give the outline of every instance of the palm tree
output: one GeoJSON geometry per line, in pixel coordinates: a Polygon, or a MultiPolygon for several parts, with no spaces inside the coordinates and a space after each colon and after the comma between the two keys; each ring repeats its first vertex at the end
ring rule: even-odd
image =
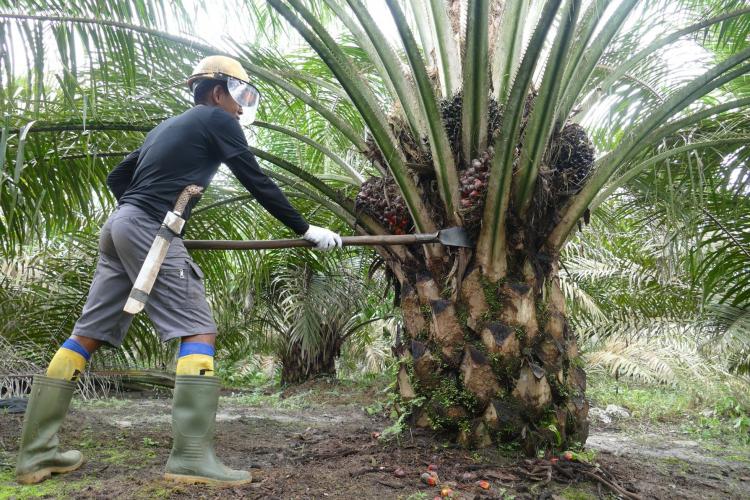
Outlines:
{"type": "MultiPolygon", "coordinates": [[[[363,117],[371,135],[364,153],[383,169],[382,176],[366,181],[357,197],[358,207],[388,232],[411,230],[429,232],[448,225],[464,226],[477,240],[475,252],[428,248],[389,252],[391,266],[401,282],[401,304],[410,343],[402,347],[404,361],[398,379],[403,398],[423,397],[416,422],[459,431],[459,441],[482,445],[497,439],[519,439],[529,451],[552,442],[556,433],[567,443],[586,440],[585,375],[579,364],[575,337],[568,327],[558,276],[559,254],[572,230],[601,191],[615,191],[628,171],[646,147],[661,143],[708,111],[688,113],[690,104],[748,71],[748,50],[740,50],[687,83],[670,88],[666,100],[630,95],[628,105],[642,108],[640,116],[623,124],[621,138],[594,162],[595,153],[582,127],[569,119],[588,110],[597,86],[615,83],[647,55],[669,43],[670,33],[634,56],[624,51],[612,53],[614,38],[636,9],[637,2],[622,2],[607,11],[607,2],[592,2],[583,14],[581,2],[544,2],[533,33],[520,58],[522,37],[516,28],[528,14],[526,2],[508,2],[501,16],[490,15],[491,1],[460,2],[413,4],[411,14],[420,33],[422,53],[399,2],[386,1],[400,36],[403,58],[392,48],[360,0],[348,0],[348,9],[333,0],[325,3],[350,30],[358,45],[380,63],[380,74],[402,111],[385,116],[366,82],[360,78],[346,54],[309,7],[297,0],[268,0],[326,62],[363,117]],[[439,86],[430,78],[429,59],[434,53],[439,86]],[[611,74],[602,77],[595,71],[605,58],[611,74]],[[534,70],[539,72],[538,87],[532,85],[534,70]],[[403,60],[411,70],[404,74],[403,60]]],[[[708,24],[747,14],[746,8],[708,24]]],[[[706,27],[705,21],[690,28],[706,27]]]]}
{"type": "MultiPolygon", "coordinates": [[[[574,334],[568,322],[559,277],[559,255],[590,206],[627,184],[653,153],[731,144],[738,148],[748,139],[718,130],[709,143],[681,133],[702,119],[747,106],[748,99],[731,95],[731,86],[749,70],[750,49],[740,43],[724,43],[726,56],[703,65],[698,75],[666,75],[660,52],[674,42],[700,33],[724,42],[747,29],[749,8],[741,6],[719,12],[724,2],[708,3],[708,13],[698,16],[689,8],[679,11],[679,26],[667,21],[675,2],[582,0],[512,1],[464,0],[385,1],[399,36],[389,41],[361,0],[272,0],[243,4],[232,12],[251,12],[257,21],[254,36],[277,42],[289,23],[318,56],[301,47],[286,56],[235,40],[218,49],[192,37],[165,32],[175,23],[187,29],[190,16],[179,4],[168,10],[159,2],[142,1],[126,9],[119,2],[91,1],[40,13],[30,1],[26,11],[0,14],[10,28],[5,37],[25,40],[32,60],[24,116],[34,116],[45,88],[39,79],[44,25],[52,28],[71,68],[76,43],[97,47],[88,56],[104,82],[124,79],[129,95],[147,94],[142,109],[158,109],[161,101],[155,90],[169,82],[148,80],[156,61],[166,73],[185,74],[199,54],[222,52],[239,57],[269,98],[255,154],[276,167],[272,173],[361,233],[432,232],[447,226],[462,226],[477,241],[475,250],[454,250],[436,246],[377,249],[398,282],[407,341],[400,346],[399,390],[406,407],[413,406],[415,423],[454,433],[463,444],[480,446],[499,441],[518,441],[528,451],[586,441],[586,381],[574,334]],[[301,146],[325,159],[324,176],[314,176],[301,167],[301,146]],[[598,151],[592,147],[586,129],[605,135],[598,151]],[[297,143],[281,151],[273,149],[280,134],[297,143]],[[658,29],[652,43],[640,43],[647,28],[658,29]]],[[[3,205],[11,247],[31,237],[12,215],[20,205],[28,217],[55,215],[68,222],[69,215],[22,191],[19,172],[3,205]]],[[[125,124],[98,114],[95,126],[107,131],[125,124]]],[[[77,99],[74,71],[58,85],[77,99]]],[[[117,95],[119,88],[92,89],[93,95],[110,91],[120,110],[129,108],[117,95]]],[[[146,126],[145,114],[128,119],[127,127],[146,126]]],[[[19,139],[34,128],[16,124],[19,139]]],[[[216,234],[202,226],[201,235],[216,234]]],[[[4,88],[5,103],[13,95],[4,88]]]]}
{"type": "MultiPolygon", "coordinates": [[[[561,285],[568,301],[572,323],[578,334],[587,368],[603,371],[617,378],[628,378],[642,383],[671,385],[689,393],[698,394],[712,383],[737,387],[739,395],[747,392],[747,378],[729,375],[733,358],[742,355],[742,349],[734,349],[730,342],[717,343],[714,339],[723,337],[728,341],[733,335],[721,323],[717,314],[722,308],[712,295],[710,283],[700,279],[692,249],[673,233],[668,221],[654,213],[648,214],[648,206],[629,204],[612,200],[605,208],[608,213],[592,219],[592,230],[576,235],[566,247],[562,259],[561,285]]],[[[681,231],[689,233],[688,224],[681,224],[681,231]]]]}
{"type": "Polygon", "coordinates": [[[387,318],[387,311],[379,304],[374,304],[371,298],[374,294],[373,285],[362,275],[360,258],[347,259],[337,258],[319,259],[297,255],[294,262],[289,262],[288,257],[277,252],[265,258],[263,267],[268,271],[254,275],[256,294],[252,313],[255,329],[263,334],[265,347],[275,354],[281,366],[281,384],[299,383],[320,375],[336,375],[336,363],[341,355],[345,344],[353,336],[374,323],[387,318]]]}

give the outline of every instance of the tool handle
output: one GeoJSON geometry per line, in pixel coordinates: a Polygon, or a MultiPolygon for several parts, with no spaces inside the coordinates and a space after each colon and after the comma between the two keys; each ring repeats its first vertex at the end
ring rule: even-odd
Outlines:
{"type": "Polygon", "coordinates": [[[189,185],[183,189],[178,198],[175,204],[174,211],[177,215],[181,215],[185,209],[188,203],[192,197],[200,195],[203,189],[201,186],[195,185],[189,185]]]}
{"type": "MultiPolygon", "coordinates": [[[[303,239],[281,239],[277,240],[184,240],[185,248],[200,250],[249,250],[272,249],[299,247],[314,247],[315,244],[303,239]]],[[[342,246],[365,246],[422,244],[438,242],[438,233],[428,233],[424,234],[392,235],[378,235],[348,236],[342,237],[342,246]]]]}

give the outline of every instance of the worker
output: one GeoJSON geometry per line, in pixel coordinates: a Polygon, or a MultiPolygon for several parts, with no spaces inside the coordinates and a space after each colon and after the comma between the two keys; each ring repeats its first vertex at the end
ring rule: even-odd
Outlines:
{"type": "MultiPolygon", "coordinates": [[[[52,359],[45,376],[35,376],[25,416],[16,467],[16,481],[25,485],[43,481],[52,474],[76,471],[85,460],[79,451],[59,452],[57,433],[69,406],[78,379],[91,355],[103,344],[120,347],[133,318],[122,310],[166,212],[171,211],[180,192],[188,185],[208,186],[221,163],[225,163],[234,175],[265,209],[288,227],[323,251],[342,246],[340,236],[333,231],[308,224],[273,182],[261,170],[247,143],[239,120],[252,121],[261,96],[238,61],[224,56],[209,56],[199,62],[187,82],[196,106],[179,115],[165,120],[148,133],[141,147],[126,157],[107,177],[107,183],[119,203],[100,231],[98,262],[86,303],[72,333],[52,359]]],[[[212,444],[220,385],[214,374],[214,345],[217,328],[205,296],[203,274],[187,252],[181,238],[173,238],[145,308],[162,341],[180,338],[179,356],[177,360],[172,417],[173,447],[166,465],[165,478],[180,482],[233,486],[251,482],[250,472],[227,468],[217,458],[212,444]]],[[[194,198],[181,216],[187,221],[196,202],[194,198]]]]}

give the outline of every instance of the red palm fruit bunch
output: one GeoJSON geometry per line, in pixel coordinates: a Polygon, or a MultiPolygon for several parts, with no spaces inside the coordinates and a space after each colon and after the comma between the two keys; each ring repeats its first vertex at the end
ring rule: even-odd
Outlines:
{"type": "Polygon", "coordinates": [[[393,234],[406,234],[412,231],[413,225],[409,212],[397,186],[392,178],[372,177],[363,183],[356,197],[355,204],[357,210],[367,213],[373,217],[393,234]]]}
{"type": "Polygon", "coordinates": [[[460,196],[460,212],[464,220],[464,225],[467,231],[471,234],[477,234],[479,230],[487,191],[487,185],[489,176],[491,159],[494,152],[491,146],[487,151],[483,153],[479,159],[472,160],[471,165],[466,169],[460,172],[459,180],[460,196]]]}

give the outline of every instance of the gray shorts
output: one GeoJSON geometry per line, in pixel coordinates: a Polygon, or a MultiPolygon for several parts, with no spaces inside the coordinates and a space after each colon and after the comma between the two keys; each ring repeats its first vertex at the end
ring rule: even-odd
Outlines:
{"type": "MultiPolygon", "coordinates": [[[[102,228],[99,243],[99,259],[83,312],[73,330],[73,334],[106,342],[119,348],[134,317],[122,311],[129,293],[161,224],[136,206],[126,204],[117,208],[102,228]]],[[[173,238],[151,292],[145,310],[159,334],[162,341],[199,334],[212,334],[218,332],[206,299],[202,271],[189,255],[181,238],[173,238]]]]}

